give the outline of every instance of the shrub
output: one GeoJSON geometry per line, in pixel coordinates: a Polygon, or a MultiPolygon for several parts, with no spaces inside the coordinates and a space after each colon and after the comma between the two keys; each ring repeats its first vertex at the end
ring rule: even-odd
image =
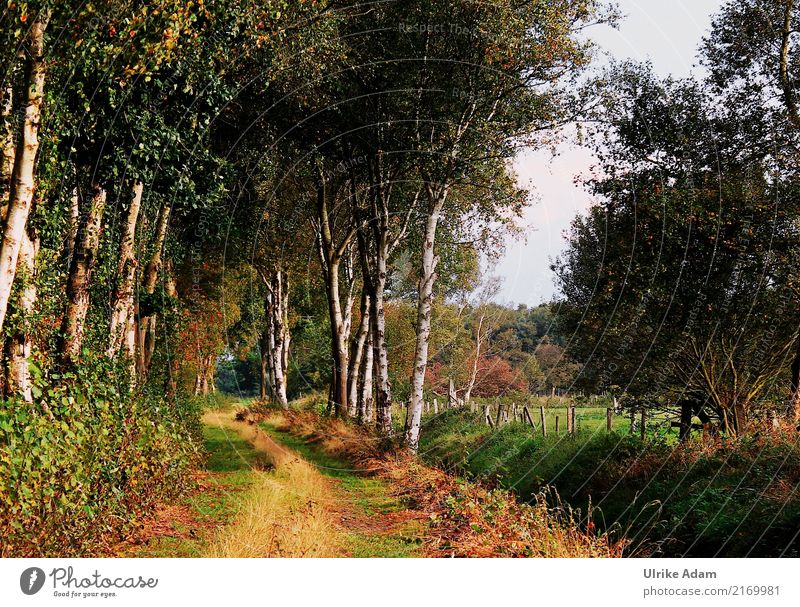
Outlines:
{"type": "Polygon", "coordinates": [[[73,373],[44,377],[36,370],[35,401],[32,405],[16,399],[0,401],[0,554],[4,556],[78,556],[107,553],[111,542],[119,538],[160,500],[185,490],[190,480],[188,472],[198,458],[199,409],[197,403],[183,402],[171,406],[162,399],[141,395],[129,395],[127,388],[115,385],[111,371],[101,363],[82,367],[73,373]]]}

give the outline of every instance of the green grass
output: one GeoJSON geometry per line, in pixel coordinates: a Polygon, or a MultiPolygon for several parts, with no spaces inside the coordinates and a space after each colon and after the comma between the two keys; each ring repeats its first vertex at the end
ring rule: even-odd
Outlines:
{"type": "MultiPolygon", "coordinates": [[[[342,493],[352,506],[355,513],[366,521],[378,515],[404,511],[406,507],[402,500],[392,494],[388,485],[380,479],[369,475],[341,459],[331,456],[320,449],[287,432],[278,430],[275,425],[265,422],[260,425],[273,439],[298,453],[306,460],[316,466],[321,474],[335,480],[342,493]]],[[[366,529],[348,533],[348,550],[355,557],[416,557],[420,546],[423,529],[421,524],[412,521],[387,534],[375,533],[366,529]]]]}
{"type": "MultiPolygon", "coordinates": [[[[686,457],[680,446],[657,435],[644,442],[626,432],[589,431],[585,427],[574,436],[550,435],[545,438],[522,423],[510,423],[495,431],[481,423],[480,414],[456,409],[427,420],[422,431],[420,453],[425,460],[466,476],[486,479],[515,490],[522,499],[528,499],[547,485],[555,488],[563,501],[586,511],[590,502],[601,509],[594,513],[594,522],[604,528],[618,528],[639,545],[656,546],[666,555],[715,556],[778,556],[800,527],[800,495],[787,493],[800,481],[800,467],[793,443],[776,438],[764,442],[740,440],[717,450],[686,457]]],[[[796,539],[784,556],[797,555],[800,548],[796,539]]]]}
{"type": "MultiPolygon", "coordinates": [[[[199,522],[210,527],[226,523],[237,511],[238,498],[253,482],[253,469],[262,468],[267,464],[263,455],[254,449],[250,444],[235,433],[224,429],[205,425],[203,429],[204,446],[208,457],[204,468],[211,473],[206,480],[209,490],[197,492],[186,498],[185,503],[199,522]]],[[[193,537],[180,537],[188,531],[180,523],[172,522],[177,536],[158,536],[149,543],[135,551],[133,556],[150,558],[171,557],[199,557],[209,538],[200,534],[193,537]]]]}

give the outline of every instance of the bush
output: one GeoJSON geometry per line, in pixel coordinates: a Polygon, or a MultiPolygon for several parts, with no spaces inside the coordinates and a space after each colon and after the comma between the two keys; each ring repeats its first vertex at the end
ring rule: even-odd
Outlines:
{"type": "Polygon", "coordinates": [[[108,379],[114,376],[102,363],[67,374],[44,377],[36,371],[35,402],[31,404],[15,399],[0,402],[0,553],[4,556],[80,556],[107,552],[110,541],[118,539],[160,500],[184,491],[190,481],[189,471],[199,458],[199,408],[197,403],[185,401],[172,406],[161,399],[139,395],[132,396],[108,379]]]}

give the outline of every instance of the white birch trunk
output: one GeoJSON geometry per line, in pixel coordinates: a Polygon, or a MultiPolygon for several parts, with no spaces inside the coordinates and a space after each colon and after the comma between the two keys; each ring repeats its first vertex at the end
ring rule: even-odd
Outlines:
{"type": "Polygon", "coordinates": [[[373,376],[374,372],[373,359],[374,356],[372,331],[370,323],[362,364],[360,371],[360,385],[358,409],[359,420],[366,424],[371,424],[373,417],[374,408],[373,385],[373,376]]]}
{"type": "Polygon", "coordinates": [[[28,32],[25,65],[25,113],[21,138],[16,147],[7,216],[0,245],[0,330],[2,330],[18,263],[19,252],[25,237],[26,226],[32,205],[35,186],[35,162],[39,146],[38,136],[41,118],[41,110],[45,80],[44,37],[50,12],[43,10],[39,14],[28,32]]]}
{"type": "Polygon", "coordinates": [[[284,273],[280,270],[273,272],[272,281],[272,312],[270,320],[272,324],[272,331],[274,338],[274,343],[271,351],[273,371],[274,392],[277,403],[284,408],[288,408],[286,366],[285,367],[288,329],[286,325],[286,313],[285,309],[286,301],[286,287],[284,273]]]}
{"type": "Polygon", "coordinates": [[[126,217],[125,228],[120,241],[117,277],[118,282],[112,297],[112,311],[110,323],[108,357],[115,358],[123,348],[126,358],[133,364],[135,360],[135,342],[132,338],[134,315],[134,294],[136,275],[135,240],[137,224],[142,198],[143,186],[142,182],[135,182],[133,189],[133,196],[126,217]]]}
{"type": "Polygon", "coordinates": [[[70,267],[74,253],[80,221],[80,202],[78,189],[76,185],[73,189],[70,200],[70,214],[68,228],[66,247],[66,267],[70,267]]]}
{"type": "Polygon", "coordinates": [[[438,260],[434,250],[436,233],[441,212],[448,193],[447,187],[437,195],[430,194],[430,208],[426,222],[421,259],[421,274],[418,284],[416,347],[411,382],[411,398],[407,412],[405,428],[405,440],[407,448],[414,452],[418,449],[420,425],[422,413],[424,382],[427,365],[431,323],[431,315],[434,285],[438,260]]]}
{"type": "Polygon", "coordinates": [[[374,280],[374,288],[371,294],[371,311],[370,315],[373,333],[373,363],[375,367],[375,389],[376,393],[375,404],[377,429],[382,436],[387,437],[392,436],[392,399],[386,338],[384,303],[384,292],[387,273],[386,268],[386,260],[384,255],[378,255],[376,266],[377,274],[374,280]]]}
{"type": "Polygon", "coordinates": [[[347,397],[348,349],[345,318],[343,312],[341,302],[339,276],[342,255],[348,243],[346,242],[337,247],[334,242],[330,222],[327,196],[324,187],[319,187],[317,193],[317,238],[318,250],[325,280],[329,317],[331,325],[331,349],[333,369],[333,378],[328,406],[338,416],[347,415],[347,397]]]}
{"type": "Polygon", "coordinates": [[[38,250],[38,239],[32,238],[26,229],[18,260],[18,276],[22,276],[23,284],[18,294],[18,298],[15,305],[20,313],[22,326],[9,338],[7,352],[6,387],[8,394],[15,394],[27,402],[33,402],[31,374],[29,364],[32,351],[31,324],[37,297],[37,289],[35,279],[35,260],[38,250]]]}
{"type": "Polygon", "coordinates": [[[370,346],[366,344],[369,331],[369,296],[366,292],[362,290],[360,309],[361,317],[350,362],[348,374],[348,413],[350,417],[357,417],[363,420],[363,415],[358,406],[359,400],[359,388],[360,372],[365,349],[369,349],[370,346]]]}
{"type": "Polygon", "coordinates": [[[106,202],[106,190],[98,184],[93,186],[89,209],[83,219],[78,236],[66,288],[67,302],[61,329],[62,337],[60,352],[63,363],[73,363],[79,360],[83,343],[85,322],[90,303],[90,287],[92,274],[96,263],[102,225],[102,220],[106,202]]]}
{"type": "Polygon", "coordinates": [[[483,341],[482,330],[486,314],[482,313],[479,320],[479,324],[477,329],[476,346],[476,353],[471,372],[470,379],[464,394],[464,403],[469,406],[472,392],[476,383],[483,341]]]}

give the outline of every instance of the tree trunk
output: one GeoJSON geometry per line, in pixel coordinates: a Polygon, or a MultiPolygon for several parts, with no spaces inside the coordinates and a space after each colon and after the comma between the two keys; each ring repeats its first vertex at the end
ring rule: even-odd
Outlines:
{"type": "MultiPolygon", "coordinates": [[[[156,230],[153,245],[153,253],[145,269],[143,279],[143,290],[148,296],[154,294],[157,285],[159,274],[163,264],[163,251],[167,233],[171,211],[171,207],[165,203],[160,208],[156,226],[156,230]]],[[[136,332],[137,342],[137,360],[136,365],[137,373],[140,383],[143,383],[149,370],[156,343],[156,314],[148,313],[139,318],[139,324],[136,332]]]]}
{"type": "Polygon", "coordinates": [[[266,403],[268,392],[268,382],[270,381],[269,372],[269,362],[270,358],[269,353],[269,339],[268,330],[265,328],[262,332],[259,342],[260,346],[260,400],[266,403]]]}
{"type": "Polygon", "coordinates": [[[373,215],[372,222],[372,230],[374,242],[374,255],[370,254],[366,238],[363,230],[357,230],[357,236],[362,272],[363,288],[367,293],[369,300],[369,324],[371,351],[367,361],[374,371],[371,380],[366,375],[362,384],[362,389],[369,392],[369,397],[365,397],[365,419],[371,423],[371,411],[370,402],[374,403],[376,418],[376,425],[382,436],[389,437],[392,433],[392,397],[388,366],[388,356],[385,331],[384,295],[387,272],[387,261],[389,249],[387,231],[384,222],[375,220],[373,215]],[[373,382],[376,397],[372,400],[373,382]],[[363,384],[369,384],[364,389],[363,384]]]}
{"type": "Polygon", "coordinates": [[[690,440],[692,422],[694,407],[694,402],[688,399],[684,399],[678,403],[681,407],[679,434],[679,439],[681,443],[686,443],[690,440]]]}
{"type": "Polygon", "coordinates": [[[389,370],[385,323],[384,300],[385,283],[387,277],[385,256],[379,254],[376,265],[377,273],[373,281],[373,288],[370,298],[371,309],[370,316],[373,333],[373,362],[375,369],[376,396],[375,400],[376,420],[377,429],[382,436],[387,437],[391,436],[393,432],[392,423],[392,397],[389,370]]]}
{"type": "MultiPolygon", "coordinates": [[[[8,210],[10,197],[11,181],[13,172],[17,130],[16,117],[14,110],[14,96],[13,75],[7,74],[9,85],[5,88],[0,106],[2,125],[2,158],[0,162],[0,226],[4,225],[8,210]]],[[[7,339],[2,345],[2,364],[5,372],[0,375],[0,397],[10,395],[8,384],[9,367],[8,362],[11,357],[11,344],[7,339]]]]}
{"type": "Polygon", "coordinates": [[[26,225],[33,201],[35,182],[34,169],[39,146],[38,134],[40,125],[45,77],[44,44],[44,35],[49,17],[49,12],[43,9],[37,16],[28,33],[25,58],[25,113],[21,138],[16,147],[7,214],[0,246],[0,330],[2,330],[18,263],[19,252],[25,237],[26,225]]]}
{"type": "Polygon", "coordinates": [[[4,93],[1,106],[3,128],[2,135],[2,158],[0,162],[0,217],[4,221],[7,214],[10,197],[16,144],[16,116],[14,110],[14,92],[13,85],[9,84],[4,93]]]}
{"type": "MultiPolygon", "coordinates": [[[[369,296],[366,291],[362,289],[360,312],[361,317],[349,366],[348,375],[349,380],[348,395],[348,413],[350,417],[358,417],[359,420],[363,420],[363,411],[359,411],[359,383],[363,357],[369,331],[369,296]]],[[[372,345],[366,345],[368,349],[372,345]]]]}
{"type": "Polygon", "coordinates": [[[160,208],[156,226],[156,230],[153,245],[153,254],[145,269],[143,285],[145,290],[148,294],[154,293],[158,280],[159,273],[163,264],[163,251],[169,224],[171,212],[171,207],[166,203],[160,208]]]}
{"type": "Polygon", "coordinates": [[[483,338],[482,337],[482,329],[485,318],[485,314],[481,314],[477,330],[476,345],[476,352],[471,373],[470,379],[464,394],[464,404],[468,406],[471,400],[471,395],[477,380],[480,357],[483,338]]]}
{"type": "Polygon", "coordinates": [[[216,393],[216,388],[214,378],[214,356],[204,356],[198,361],[199,367],[196,374],[194,393],[200,396],[207,396],[211,393],[216,393]]]}
{"type": "Polygon", "coordinates": [[[75,245],[77,239],[80,220],[80,196],[76,185],[73,189],[70,200],[70,213],[65,253],[66,267],[70,267],[74,253],[75,245]]]}
{"type": "Polygon", "coordinates": [[[134,294],[137,262],[134,251],[137,224],[143,189],[142,182],[135,182],[133,189],[133,196],[127,213],[124,230],[120,240],[117,276],[118,282],[112,296],[112,308],[107,355],[111,358],[115,358],[123,348],[127,360],[134,366],[130,369],[135,379],[135,341],[130,340],[134,329],[134,294]]]}
{"type": "Polygon", "coordinates": [[[35,279],[35,260],[39,244],[38,239],[34,237],[26,229],[18,259],[18,276],[22,277],[23,282],[19,291],[17,300],[13,304],[19,312],[21,325],[7,341],[6,364],[6,390],[8,395],[17,395],[27,402],[33,402],[31,375],[29,365],[32,350],[31,327],[37,295],[37,289],[35,279]]]}
{"type": "Polygon", "coordinates": [[[347,390],[348,384],[347,380],[348,366],[347,339],[338,290],[339,286],[338,273],[339,269],[337,264],[332,264],[330,268],[327,285],[329,312],[332,334],[333,387],[332,395],[334,415],[344,416],[347,412],[347,390]]]}
{"type": "Polygon", "coordinates": [[[348,348],[344,314],[342,310],[339,283],[340,263],[344,245],[335,246],[328,216],[328,203],[324,186],[317,189],[317,219],[319,223],[317,238],[318,250],[325,280],[331,331],[331,344],[333,371],[329,407],[335,415],[342,416],[347,414],[347,396],[348,348]]]}
{"type": "Polygon", "coordinates": [[[287,321],[288,287],[284,272],[280,270],[275,270],[272,275],[271,295],[272,295],[271,317],[269,321],[272,325],[272,332],[274,336],[274,345],[270,354],[273,358],[273,370],[274,394],[278,404],[284,408],[288,408],[286,367],[288,347],[288,325],[287,321]]]}
{"type": "Polygon", "coordinates": [[[436,267],[439,259],[435,254],[434,249],[436,232],[442,209],[448,193],[446,188],[436,196],[429,191],[430,205],[425,228],[422,250],[421,273],[418,284],[416,345],[411,384],[411,398],[407,412],[405,431],[406,446],[412,451],[416,452],[418,448],[420,425],[422,412],[424,383],[427,365],[433,295],[433,288],[436,276],[436,267]]]}
{"type": "Polygon", "coordinates": [[[367,424],[371,424],[373,417],[374,406],[373,393],[373,376],[374,372],[373,361],[373,334],[370,323],[368,327],[367,341],[362,360],[360,371],[360,382],[358,402],[358,418],[360,422],[367,424]]]}
{"type": "Polygon", "coordinates": [[[90,303],[90,287],[92,274],[96,263],[102,225],[102,220],[106,202],[106,190],[98,184],[92,186],[92,191],[89,207],[81,220],[66,289],[67,303],[61,329],[62,336],[59,350],[63,363],[71,364],[79,361],[84,335],[84,326],[90,303]]]}
{"type": "MultiPolygon", "coordinates": [[[[180,370],[180,360],[176,355],[177,350],[175,342],[177,335],[173,332],[172,336],[166,335],[165,348],[167,359],[167,374],[165,378],[165,394],[167,402],[176,403],[178,392],[178,377],[180,370]]],[[[178,293],[174,270],[171,260],[167,259],[164,264],[164,286],[166,295],[174,301],[178,300],[178,293]]],[[[135,307],[131,307],[131,321],[128,327],[126,342],[127,351],[131,353],[131,361],[132,369],[135,376],[135,354],[136,342],[135,307]]]]}

